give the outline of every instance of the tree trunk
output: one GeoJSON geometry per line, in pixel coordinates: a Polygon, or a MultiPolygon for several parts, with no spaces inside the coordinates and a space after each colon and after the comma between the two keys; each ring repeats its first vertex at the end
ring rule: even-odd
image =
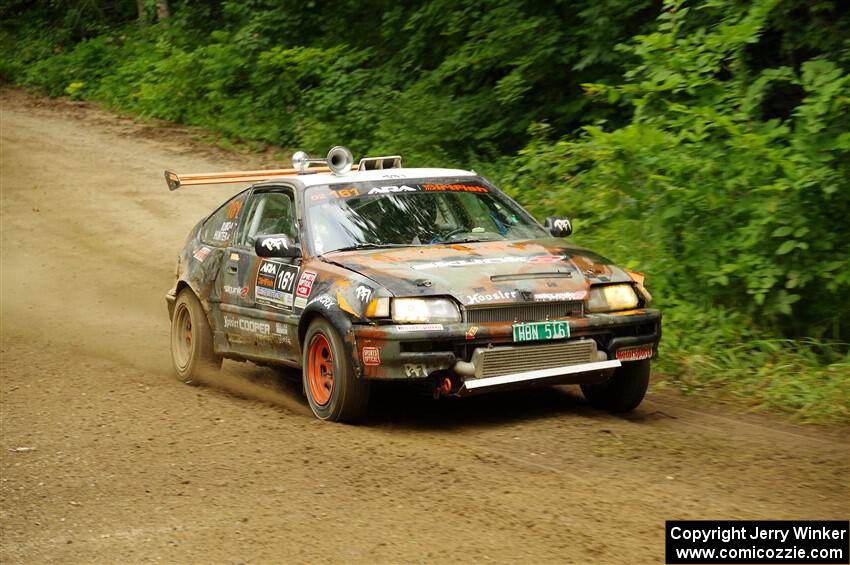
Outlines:
{"type": "Polygon", "coordinates": [[[141,26],[147,25],[147,22],[145,0],[136,0],[137,9],[138,13],[138,21],[141,26]]]}
{"type": "Polygon", "coordinates": [[[168,0],[156,0],[157,16],[158,20],[163,21],[170,17],[170,10],[168,0]]]}

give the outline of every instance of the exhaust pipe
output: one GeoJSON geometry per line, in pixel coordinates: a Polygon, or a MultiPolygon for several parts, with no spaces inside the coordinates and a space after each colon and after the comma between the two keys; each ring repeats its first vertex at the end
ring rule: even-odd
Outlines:
{"type": "Polygon", "coordinates": [[[450,394],[453,388],[453,383],[449,377],[444,377],[442,382],[438,382],[433,391],[434,400],[444,396],[450,394]]]}

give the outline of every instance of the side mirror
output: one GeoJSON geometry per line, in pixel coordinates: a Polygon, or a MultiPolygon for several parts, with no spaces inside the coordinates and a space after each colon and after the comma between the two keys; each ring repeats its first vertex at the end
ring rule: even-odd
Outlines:
{"type": "Polygon", "coordinates": [[[547,217],[544,223],[544,226],[550,233],[553,237],[566,237],[572,234],[572,225],[570,219],[563,217],[547,217]]]}
{"type": "Polygon", "coordinates": [[[289,237],[283,234],[276,235],[261,236],[256,239],[255,244],[255,251],[258,257],[290,258],[297,258],[302,256],[300,247],[295,243],[290,241],[289,237]]]}

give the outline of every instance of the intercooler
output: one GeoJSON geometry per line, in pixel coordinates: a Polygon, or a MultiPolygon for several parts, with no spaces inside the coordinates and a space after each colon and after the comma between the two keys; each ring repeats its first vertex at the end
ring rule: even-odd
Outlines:
{"type": "Polygon", "coordinates": [[[471,360],[476,369],[475,373],[476,378],[486,378],[555,368],[581,364],[597,360],[596,351],[596,342],[591,339],[537,345],[526,345],[484,348],[476,349],[471,360]]]}

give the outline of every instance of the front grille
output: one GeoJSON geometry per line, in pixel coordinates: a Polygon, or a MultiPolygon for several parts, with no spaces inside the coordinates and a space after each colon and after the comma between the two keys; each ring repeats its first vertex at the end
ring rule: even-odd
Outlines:
{"type": "Polygon", "coordinates": [[[571,302],[549,303],[534,303],[484,307],[468,308],[465,313],[467,323],[506,322],[530,322],[569,317],[579,317],[583,315],[583,301],[572,301],[571,302]]]}
{"type": "Polygon", "coordinates": [[[591,362],[595,360],[596,354],[596,343],[592,340],[579,340],[581,341],[562,342],[553,344],[514,346],[479,349],[473,357],[477,369],[476,376],[480,378],[492,377],[538,370],[555,368],[591,362]]]}

